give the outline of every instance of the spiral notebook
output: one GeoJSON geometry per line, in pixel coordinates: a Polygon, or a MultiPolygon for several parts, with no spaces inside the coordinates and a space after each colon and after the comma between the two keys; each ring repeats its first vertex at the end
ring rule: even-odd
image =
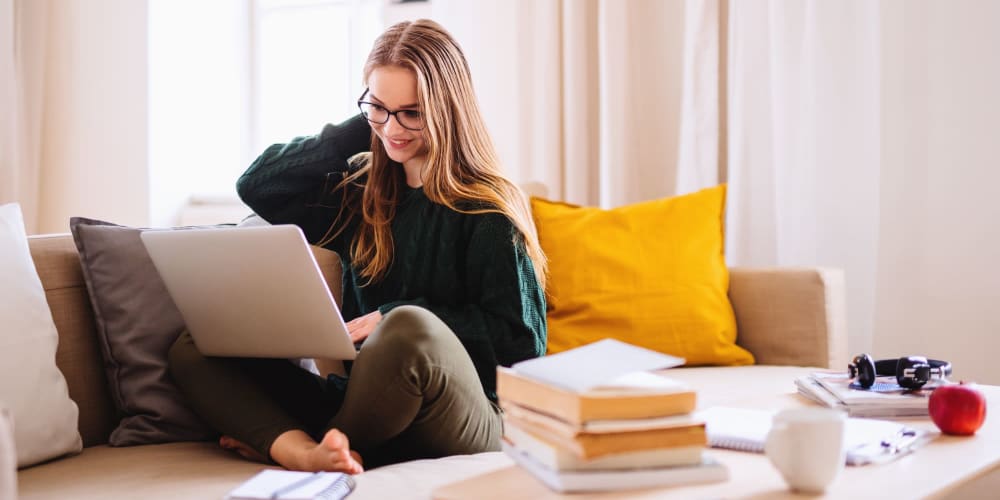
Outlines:
{"type": "Polygon", "coordinates": [[[269,499],[292,500],[338,500],[344,498],[352,492],[355,486],[355,479],[348,474],[331,472],[302,472],[283,470],[267,469],[258,473],[242,484],[228,493],[224,500],[250,500],[269,499]]]}
{"type": "MultiPolygon", "coordinates": [[[[940,433],[910,427],[900,423],[886,420],[855,418],[847,418],[845,427],[846,464],[851,465],[862,465],[887,462],[908,454],[932,440],[940,433]]],[[[763,453],[766,439],[775,411],[722,407],[713,407],[697,412],[695,416],[705,421],[708,440],[711,447],[759,453],[763,453]]]]}

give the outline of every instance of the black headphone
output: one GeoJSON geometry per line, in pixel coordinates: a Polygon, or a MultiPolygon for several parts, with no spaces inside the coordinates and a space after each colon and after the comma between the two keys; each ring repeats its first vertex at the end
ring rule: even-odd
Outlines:
{"type": "Polygon", "coordinates": [[[877,376],[895,376],[898,383],[901,387],[912,390],[919,389],[933,378],[943,379],[951,374],[953,368],[949,362],[940,360],[928,359],[922,356],[912,356],[874,361],[868,354],[862,354],[855,357],[848,367],[849,378],[856,378],[856,384],[866,389],[870,388],[875,382],[877,376]]]}

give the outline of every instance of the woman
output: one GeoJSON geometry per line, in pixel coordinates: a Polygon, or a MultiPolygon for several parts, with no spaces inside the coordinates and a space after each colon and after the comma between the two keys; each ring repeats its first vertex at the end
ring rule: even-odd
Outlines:
{"type": "Polygon", "coordinates": [[[361,114],[339,125],[327,125],[320,134],[269,147],[236,183],[242,199],[271,224],[298,224],[311,242],[338,252],[345,270],[342,310],[352,337],[361,347],[347,379],[322,379],[283,360],[222,359],[201,357],[187,333],[181,336],[170,351],[170,371],[195,410],[223,435],[219,444],[249,458],[273,461],[291,470],[361,472],[363,466],[499,449],[502,426],[495,393],[495,368],[544,354],[546,339],[544,290],[545,259],[536,238],[528,204],[518,188],[500,173],[499,162],[476,103],[467,62],[455,40],[435,22],[422,20],[394,25],[377,40],[363,70],[367,89],[358,102],[361,114]]]}

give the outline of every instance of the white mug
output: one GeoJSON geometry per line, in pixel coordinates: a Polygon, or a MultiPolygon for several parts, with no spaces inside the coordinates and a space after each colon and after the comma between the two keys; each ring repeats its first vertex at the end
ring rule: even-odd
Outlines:
{"type": "Polygon", "coordinates": [[[13,499],[17,498],[17,456],[16,456],[12,416],[8,410],[0,408],[0,498],[5,499],[13,499]]]}
{"type": "Polygon", "coordinates": [[[841,411],[822,408],[799,408],[782,411],[775,415],[765,443],[765,453],[781,474],[786,482],[793,490],[806,493],[822,493],[844,467],[846,457],[844,432],[846,415],[841,411]]]}

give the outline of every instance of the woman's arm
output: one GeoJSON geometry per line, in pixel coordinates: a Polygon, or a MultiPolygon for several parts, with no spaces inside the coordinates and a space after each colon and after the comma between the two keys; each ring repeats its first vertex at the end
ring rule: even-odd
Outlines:
{"type": "Polygon", "coordinates": [[[370,150],[371,132],[369,124],[360,114],[338,125],[326,125],[319,135],[296,138],[286,144],[274,144],[266,149],[237,181],[237,191],[242,200],[256,213],[272,224],[296,224],[302,227],[308,240],[314,243],[325,235],[339,207],[330,205],[339,199],[335,196],[327,196],[349,170],[348,160],[352,155],[370,150]]]}
{"type": "Polygon", "coordinates": [[[504,216],[497,214],[483,215],[473,232],[467,251],[465,266],[467,304],[460,306],[445,306],[430,303],[424,298],[387,303],[378,308],[383,315],[400,305],[416,305],[430,310],[449,326],[466,348],[478,372],[487,394],[495,400],[495,373],[497,364],[508,366],[515,362],[540,356],[545,353],[547,339],[544,292],[539,286],[531,261],[512,223],[504,216]]]}

